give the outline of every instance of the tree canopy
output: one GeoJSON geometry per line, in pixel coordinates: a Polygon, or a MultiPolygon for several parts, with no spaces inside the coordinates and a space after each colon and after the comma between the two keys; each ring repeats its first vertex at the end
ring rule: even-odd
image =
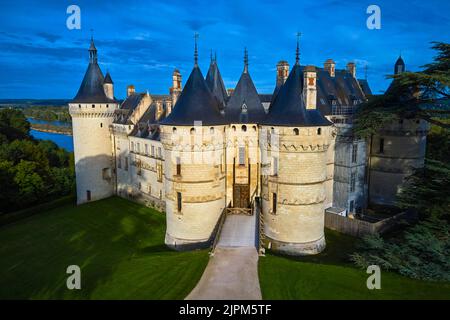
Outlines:
{"type": "Polygon", "coordinates": [[[450,115],[450,109],[449,105],[450,97],[450,44],[439,42],[433,42],[432,48],[437,51],[437,54],[432,62],[423,66],[423,70],[418,72],[405,72],[398,74],[388,76],[394,80],[384,95],[379,95],[371,96],[368,101],[360,106],[356,113],[354,131],[359,136],[366,137],[377,133],[382,127],[391,122],[403,118],[419,118],[444,128],[450,128],[450,123],[441,120],[441,118],[450,115]]]}

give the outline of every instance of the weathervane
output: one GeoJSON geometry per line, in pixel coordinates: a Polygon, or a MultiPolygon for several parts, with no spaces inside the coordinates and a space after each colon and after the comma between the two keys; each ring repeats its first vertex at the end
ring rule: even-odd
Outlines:
{"type": "Polygon", "coordinates": [[[299,47],[299,43],[301,35],[301,32],[297,32],[296,37],[297,37],[297,41],[296,56],[296,64],[299,64],[299,58],[300,54],[299,47]]]}
{"type": "Polygon", "coordinates": [[[198,64],[198,54],[197,41],[199,37],[199,35],[196,31],[194,34],[195,46],[194,58],[195,66],[199,65],[198,64]]]}

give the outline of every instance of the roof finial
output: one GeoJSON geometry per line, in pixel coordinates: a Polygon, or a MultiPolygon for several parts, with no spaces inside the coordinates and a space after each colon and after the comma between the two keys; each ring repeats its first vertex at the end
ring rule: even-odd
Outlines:
{"type": "Polygon", "coordinates": [[[244,73],[248,73],[248,52],[246,47],[245,46],[244,53],[244,73]]]}
{"type": "Polygon", "coordinates": [[[296,36],[297,38],[296,56],[296,64],[299,64],[300,55],[299,44],[300,39],[301,35],[301,32],[297,32],[296,36]]]}
{"type": "Polygon", "coordinates": [[[195,44],[194,59],[195,67],[199,66],[198,65],[198,51],[197,42],[199,35],[196,31],[194,34],[195,44]]]}

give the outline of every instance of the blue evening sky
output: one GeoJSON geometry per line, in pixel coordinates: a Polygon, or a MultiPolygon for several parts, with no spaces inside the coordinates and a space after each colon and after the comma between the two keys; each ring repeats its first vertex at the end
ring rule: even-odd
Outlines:
{"type": "Polygon", "coordinates": [[[277,61],[284,59],[294,63],[296,32],[301,30],[301,63],[322,66],[326,58],[333,58],[341,69],[350,61],[356,62],[358,77],[364,79],[364,65],[368,65],[367,78],[375,94],[385,90],[389,82],[384,76],[393,73],[393,66],[401,51],[408,70],[415,71],[432,59],[434,53],[430,48],[430,41],[450,42],[450,0],[334,1],[305,0],[287,1],[219,1],[137,1],[133,0],[121,1],[30,1],[17,0],[0,3],[0,98],[71,98],[75,96],[87,66],[90,29],[94,29],[94,36],[99,55],[99,63],[104,73],[109,70],[115,83],[116,98],[124,98],[127,84],[134,84],[137,90],[158,94],[167,93],[171,83],[171,75],[174,68],[180,68],[185,83],[193,65],[193,32],[199,32],[199,61],[204,76],[207,71],[211,49],[217,52],[219,66],[227,88],[233,88],[242,72],[244,46],[249,49],[250,73],[260,93],[272,93],[275,82],[275,68],[277,61]],[[381,30],[369,30],[366,26],[366,9],[371,3],[381,7],[381,30]],[[66,8],[75,3],[81,8],[81,30],[68,30],[66,26],[66,8]]]}

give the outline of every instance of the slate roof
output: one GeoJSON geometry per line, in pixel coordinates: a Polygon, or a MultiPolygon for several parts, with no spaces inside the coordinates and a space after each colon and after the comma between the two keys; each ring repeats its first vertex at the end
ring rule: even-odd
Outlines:
{"type": "Polygon", "coordinates": [[[97,50],[95,47],[94,42],[91,38],[91,42],[89,50],[90,61],[84,77],[81,84],[77,94],[71,103],[115,103],[116,100],[108,98],[105,93],[103,88],[104,78],[103,74],[97,62],[97,50]]]}
{"type": "Polygon", "coordinates": [[[140,103],[146,93],[134,93],[127,97],[122,103],[119,108],[115,112],[115,116],[114,123],[121,124],[128,124],[129,122],[129,118],[133,112],[140,103]]]}
{"type": "Polygon", "coordinates": [[[241,76],[231,97],[230,98],[225,110],[225,117],[228,123],[260,123],[265,118],[266,114],[262,105],[260,98],[249,73],[244,71],[241,76]]]}
{"type": "Polygon", "coordinates": [[[303,76],[302,69],[298,63],[296,63],[291,71],[287,80],[281,87],[274,101],[270,107],[269,112],[263,123],[267,125],[284,126],[327,126],[332,124],[316,109],[314,110],[307,110],[304,104],[302,95],[303,85],[303,76]]]}
{"type": "Polygon", "coordinates": [[[213,96],[208,87],[198,66],[195,65],[171,113],[160,123],[164,125],[184,125],[189,126],[194,125],[194,121],[202,121],[202,125],[214,125],[225,124],[225,119],[220,113],[217,100],[213,96]]]}
{"type": "Polygon", "coordinates": [[[372,92],[369,85],[367,80],[365,79],[358,79],[358,81],[362,90],[366,97],[372,95],[372,92]]]}
{"type": "Polygon", "coordinates": [[[228,99],[228,95],[222,78],[217,64],[216,60],[211,60],[210,66],[205,80],[208,87],[213,95],[217,100],[219,105],[219,109],[223,109],[228,99]]]}
{"type": "Polygon", "coordinates": [[[104,83],[114,84],[113,83],[113,82],[109,72],[107,72],[105,77],[104,79],[104,83]]]}

